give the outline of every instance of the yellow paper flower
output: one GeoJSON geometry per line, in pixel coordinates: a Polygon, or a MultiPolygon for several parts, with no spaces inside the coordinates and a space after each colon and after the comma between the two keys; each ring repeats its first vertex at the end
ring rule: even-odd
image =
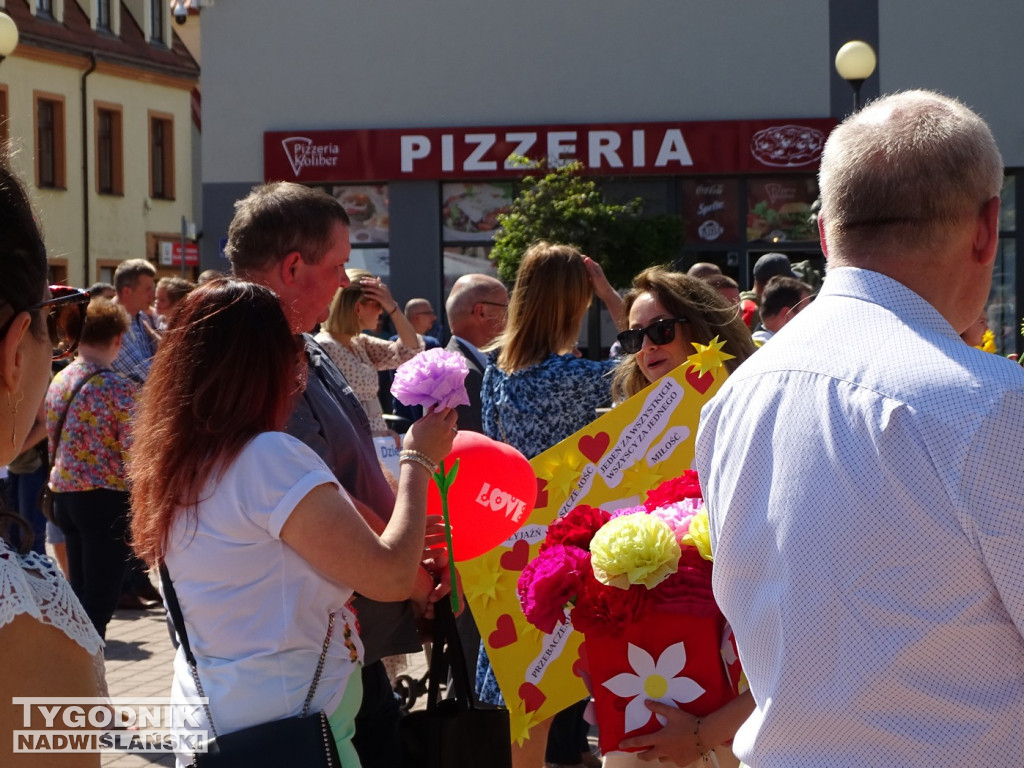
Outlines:
{"type": "Polygon", "coordinates": [[[711,549],[708,510],[704,507],[691,518],[688,531],[681,539],[682,544],[696,547],[702,558],[706,560],[712,561],[713,557],[711,549]]]}
{"type": "Polygon", "coordinates": [[[627,590],[631,585],[642,584],[650,590],[677,570],[681,552],[679,545],[671,529],[666,523],[643,512],[639,512],[614,518],[599,529],[590,544],[591,560],[595,578],[607,585],[627,590]]]}
{"type": "Polygon", "coordinates": [[[974,347],[976,348],[989,353],[996,353],[997,349],[995,343],[994,334],[991,329],[986,329],[983,334],[982,339],[982,345],[974,347]]]}

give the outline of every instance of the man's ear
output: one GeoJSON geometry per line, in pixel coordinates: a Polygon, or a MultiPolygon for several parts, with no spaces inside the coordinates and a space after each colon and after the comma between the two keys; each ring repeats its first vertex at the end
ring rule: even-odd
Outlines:
{"type": "Polygon", "coordinates": [[[31,324],[31,315],[26,311],[22,311],[17,315],[3,340],[0,343],[0,379],[9,392],[15,392],[19,390],[23,372],[24,354],[21,348],[21,343],[31,324]]]}
{"type": "Polygon", "coordinates": [[[825,228],[824,218],[819,214],[817,221],[820,240],[820,245],[824,256],[827,262],[829,256],[829,252],[825,228]]]}
{"type": "Polygon", "coordinates": [[[283,285],[289,286],[295,283],[298,270],[303,261],[302,254],[298,251],[292,251],[287,254],[278,264],[279,277],[283,285]]]}
{"type": "Polygon", "coordinates": [[[1000,199],[997,195],[984,203],[977,221],[973,242],[974,258],[981,264],[987,264],[994,261],[998,247],[999,233],[999,217],[1000,199]]]}

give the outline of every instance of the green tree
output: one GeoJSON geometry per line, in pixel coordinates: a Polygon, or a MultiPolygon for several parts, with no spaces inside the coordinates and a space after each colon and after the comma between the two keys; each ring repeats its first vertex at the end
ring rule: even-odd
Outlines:
{"type": "Polygon", "coordinates": [[[523,253],[532,243],[542,239],[574,246],[600,263],[611,284],[621,287],[627,286],[635,274],[648,266],[669,262],[678,257],[683,242],[681,218],[668,215],[644,216],[644,201],[639,197],[623,204],[609,203],[604,200],[598,181],[583,174],[583,164],[575,162],[552,169],[540,169],[539,174],[525,177],[509,212],[498,217],[500,228],[490,256],[496,261],[501,278],[510,282],[514,280],[523,253]]]}

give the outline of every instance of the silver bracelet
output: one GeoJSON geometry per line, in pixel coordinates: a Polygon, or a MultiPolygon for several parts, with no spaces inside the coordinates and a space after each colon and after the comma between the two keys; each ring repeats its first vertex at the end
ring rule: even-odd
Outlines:
{"type": "Polygon", "coordinates": [[[399,452],[399,463],[408,462],[416,463],[427,469],[431,475],[437,473],[439,468],[437,464],[432,461],[429,456],[421,452],[409,449],[404,449],[399,452]]]}

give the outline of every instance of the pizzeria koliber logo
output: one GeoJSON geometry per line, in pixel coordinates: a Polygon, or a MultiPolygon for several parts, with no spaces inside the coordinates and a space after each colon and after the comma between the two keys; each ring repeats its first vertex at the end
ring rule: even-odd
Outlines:
{"type": "Polygon", "coordinates": [[[823,132],[812,128],[795,125],[775,126],[758,131],[753,137],[751,143],[751,154],[762,164],[773,167],[798,167],[812,164],[820,158],[826,138],[823,132]]]}
{"type": "Polygon", "coordinates": [[[296,178],[300,176],[303,169],[307,167],[337,167],[340,156],[339,145],[330,142],[317,144],[307,137],[295,136],[283,139],[281,143],[292,170],[296,178]]]}

